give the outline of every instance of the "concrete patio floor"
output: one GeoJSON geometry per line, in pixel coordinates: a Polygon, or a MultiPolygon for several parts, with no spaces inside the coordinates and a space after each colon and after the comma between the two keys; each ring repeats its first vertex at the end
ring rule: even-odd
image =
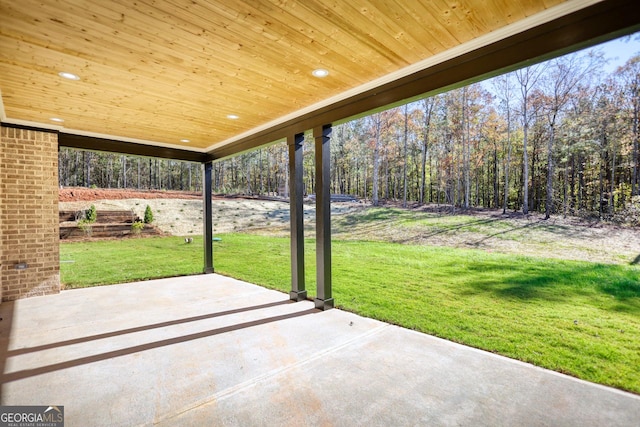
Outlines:
{"type": "Polygon", "coordinates": [[[640,421],[640,397],[582,381],[560,374],[336,309],[323,312],[314,309],[312,301],[288,302],[288,295],[218,275],[202,275],[69,291],[0,305],[1,405],[64,405],[66,426],[259,426],[263,425],[296,426],[334,425],[339,426],[461,425],[476,426],[634,426],[640,421]]]}

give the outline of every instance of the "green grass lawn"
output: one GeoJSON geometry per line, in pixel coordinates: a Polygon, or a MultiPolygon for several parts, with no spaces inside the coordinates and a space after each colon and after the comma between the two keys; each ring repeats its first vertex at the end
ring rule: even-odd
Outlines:
{"type": "MultiPolygon", "coordinates": [[[[492,253],[484,251],[375,242],[333,241],[333,295],[338,307],[371,317],[518,359],[594,382],[640,393],[640,267],[559,260],[492,253]]],[[[65,243],[61,245],[61,281],[69,288],[198,273],[203,269],[202,240],[196,237],[193,244],[185,244],[183,238],[169,237],[83,243],[65,243]]],[[[222,241],[214,243],[214,261],[216,272],[286,292],[290,289],[289,239],[243,234],[221,235],[222,241]]],[[[307,287],[311,296],[315,295],[314,242],[309,240],[306,247],[307,287]]]]}

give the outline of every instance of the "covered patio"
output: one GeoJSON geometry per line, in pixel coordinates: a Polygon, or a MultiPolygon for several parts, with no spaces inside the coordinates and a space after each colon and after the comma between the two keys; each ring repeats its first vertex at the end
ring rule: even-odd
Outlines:
{"type": "Polygon", "coordinates": [[[638,397],[332,308],[331,231],[329,182],[331,126],[364,115],[640,30],[640,2],[629,0],[588,0],[417,2],[413,0],[340,2],[203,1],[0,1],[0,297],[0,365],[2,405],[57,404],[64,406],[68,426],[193,425],[615,425],[634,425],[640,417],[638,397]],[[204,246],[203,275],[61,292],[59,279],[57,150],[59,146],[198,162],[203,166],[204,246]],[[212,162],[282,140],[289,145],[291,232],[291,291],[287,295],[216,275],[212,247],[212,162]],[[304,280],[302,189],[303,133],[312,131],[315,143],[317,299],[308,301],[304,280]]]}
{"type": "Polygon", "coordinates": [[[288,295],[215,274],[66,291],[0,305],[1,324],[2,405],[64,404],[66,426],[280,425],[285,426],[324,425],[479,425],[506,426],[521,425],[634,426],[640,418],[640,397],[579,380],[561,374],[336,309],[327,311],[316,310],[312,301],[292,303],[288,295]]]}
{"type": "Polygon", "coordinates": [[[203,197],[204,273],[215,272],[212,242],[212,163],[275,142],[286,141],[289,147],[289,185],[291,220],[291,300],[306,301],[302,206],[304,133],[312,132],[315,146],[316,238],[316,308],[333,308],[331,256],[330,183],[330,147],[332,126],[350,119],[441,92],[640,30],[640,4],[630,0],[587,0],[420,2],[401,0],[390,3],[365,0],[354,2],[293,2],[193,1],[125,2],[110,0],[96,4],[79,1],[0,1],[0,109],[2,154],[0,158],[0,229],[2,234],[0,287],[2,302],[60,291],[57,221],[57,148],[68,147],[198,162],[203,165],[203,197]]]}

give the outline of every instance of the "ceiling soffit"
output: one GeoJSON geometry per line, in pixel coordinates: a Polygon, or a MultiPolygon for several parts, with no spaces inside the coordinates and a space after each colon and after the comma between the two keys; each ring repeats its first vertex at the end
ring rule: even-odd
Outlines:
{"type": "Polygon", "coordinates": [[[0,108],[3,122],[60,130],[61,142],[71,146],[119,148],[106,142],[113,138],[123,145],[150,147],[166,156],[187,151],[219,158],[283,138],[290,132],[337,121],[502,69],[557,51],[626,31],[639,23],[637,4],[626,0],[584,1],[546,1],[466,0],[457,2],[401,0],[390,2],[359,0],[348,2],[312,0],[302,2],[205,0],[130,1],[120,0],[16,1],[0,0],[0,87],[3,104],[0,108]],[[81,81],[66,81],[57,75],[60,70],[79,74],[81,81]],[[311,71],[319,66],[329,70],[329,76],[321,79],[311,76],[311,71]],[[65,118],[62,126],[50,122],[53,117],[65,118]]]}

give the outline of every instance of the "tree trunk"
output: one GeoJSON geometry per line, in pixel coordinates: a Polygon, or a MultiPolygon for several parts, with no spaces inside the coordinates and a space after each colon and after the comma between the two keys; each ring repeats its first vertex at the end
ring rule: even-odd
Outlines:
{"type": "Polygon", "coordinates": [[[403,135],[404,143],[404,153],[403,176],[403,186],[404,184],[403,193],[403,207],[406,208],[407,206],[407,159],[408,161],[407,152],[408,128],[408,104],[405,104],[404,111],[404,137],[403,135]]]}
{"type": "Polygon", "coordinates": [[[510,114],[511,113],[507,112],[507,155],[504,168],[504,189],[503,210],[503,214],[505,214],[508,206],[509,188],[509,179],[511,156],[511,125],[510,114]]]}
{"type": "Polygon", "coordinates": [[[599,217],[602,218],[603,216],[604,192],[604,176],[603,169],[606,163],[606,157],[604,143],[601,150],[601,160],[599,170],[599,194],[598,207],[599,217]]]}
{"type": "Polygon", "coordinates": [[[562,180],[563,200],[563,217],[567,218],[566,217],[568,213],[568,190],[567,192],[568,184],[568,166],[565,162],[564,172],[563,170],[562,176],[562,180]]]}
{"type": "MultiPolygon", "coordinates": [[[[420,203],[424,204],[425,200],[426,178],[426,160],[428,152],[430,125],[433,110],[436,98],[430,98],[423,101],[424,111],[425,117],[423,131],[423,140],[421,164],[421,174],[420,199],[420,203]]],[[[430,192],[429,200],[432,201],[432,196],[430,192]]]]}
{"type": "Polygon", "coordinates": [[[529,178],[528,151],[528,129],[529,131],[527,112],[526,105],[526,101],[524,101],[525,107],[523,114],[523,120],[524,124],[523,129],[523,214],[528,216],[529,210],[529,205],[528,201],[529,197],[529,184],[528,186],[529,178]]]}
{"type": "Polygon", "coordinates": [[[577,199],[578,197],[577,204],[577,211],[581,211],[585,209],[584,200],[585,202],[585,197],[584,190],[585,192],[584,179],[584,175],[583,158],[580,153],[577,160],[578,168],[578,182],[577,199]]]}
{"type": "MultiPolygon", "coordinates": [[[[638,175],[638,171],[640,159],[639,154],[639,134],[640,96],[640,88],[634,91],[635,93],[633,105],[633,122],[632,126],[633,134],[632,163],[631,196],[636,196],[640,194],[639,185],[640,187],[640,180],[638,175]]],[[[636,79],[640,79],[639,75],[636,79]]]]}
{"type": "Polygon", "coordinates": [[[372,202],[373,206],[379,206],[379,171],[380,155],[381,121],[380,114],[378,113],[372,116],[374,127],[374,139],[373,162],[372,190],[372,202]]]}
{"type": "Polygon", "coordinates": [[[122,155],[124,156],[121,156],[122,160],[122,188],[127,188],[127,163],[126,156],[122,155]]]}
{"type": "Polygon", "coordinates": [[[553,149],[555,134],[555,127],[552,122],[550,129],[550,133],[548,141],[548,153],[547,160],[548,168],[547,173],[546,196],[545,219],[549,219],[553,211],[552,205],[553,201],[553,149]]]}
{"type": "Polygon", "coordinates": [[[470,205],[470,126],[470,120],[468,116],[468,99],[467,95],[468,89],[465,85],[462,91],[463,100],[461,112],[462,110],[461,124],[462,132],[463,154],[464,191],[464,200],[463,205],[465,210],[469,209],[470,205]]]}
{"type": "Polygon", "coordinates": [[[86,187],[91,187],[91,163],[92,153],[87,151],[86,156],[86,187]]]}
{"type": "Polygon", "coordinates": [[[154,188],[153,187],[153,163],[152,159],[149,159],[149,168],[148,166],[149,172],[148,189],[154,188]]]}
{"type": "Polygon", "coordinates": [[[498,146],[494,145],[494,159],[493,164],[494,166],[493,171],[494,183],[493,187],[494,193],[494,207],[497,208],[499,207],[499,184],[498,161],[498,152],[497,147],[498,146]]]}
{"type": "MultiPolygon", "coordinates": [[[[614,145],[612,148],[612,156],[611,175],[610,188],[609,201],[608,212],[611,216],[614,212],[614,203],[615,181],[616,157],[616,148],[614,145]]],[[[606,139],[606,134],[605,137],[606,139]]]]}
{"type": "Polygon", "coordinates": [[[570,163],[571,173],[569,181],[569,212],[571,215],[575,215],[576,203],[576,187],[575,170],[575,166],[576,162],[575,155],[572,154],[570,163]]]}

